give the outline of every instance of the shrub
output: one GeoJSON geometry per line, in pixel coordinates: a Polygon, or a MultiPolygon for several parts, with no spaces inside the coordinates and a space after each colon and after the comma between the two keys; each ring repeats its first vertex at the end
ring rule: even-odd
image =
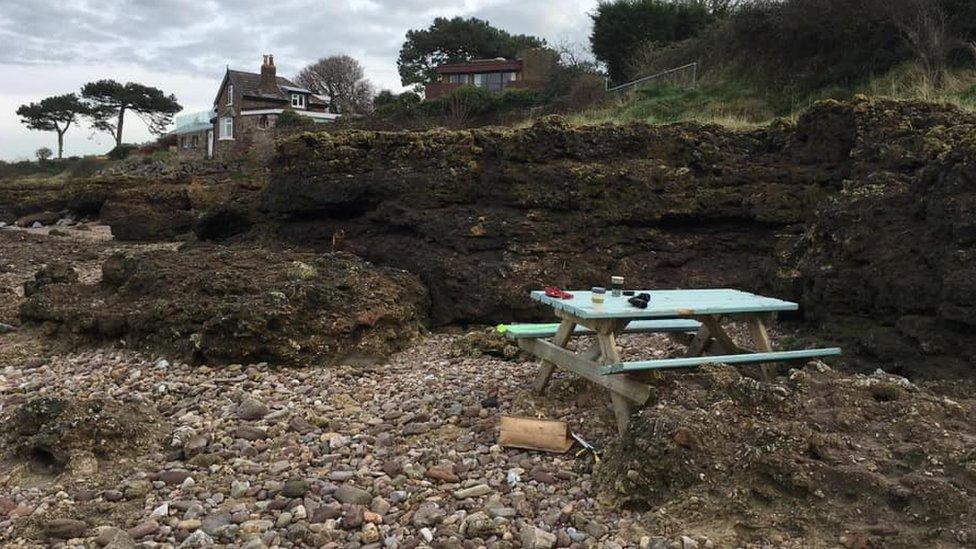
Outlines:
{"type": "Polygon", "coordinates": [[[593,15],[593,29],[590,39],[592,50],[597,59],[606,64],[612,80],[621,82],[632,76],[627,69],[630,58],[643,43],[667,44],[686,39],[696,35],[714,19],[703,2],[656,0],[613,0],[599,3],[593,15]]]}
{"type": "Polygon", "coordinates": [[[283,130],[306,129],[314,127],[316,122],[307,116],[303,116],[291,110],[286,109],[278,116],[274,128],[283,130]]]}
{"type": "Polygon", "coordinates": [[[137,145],[124,143],[117,146],[107,153],[107,157],[112,160],[122,160],[128,157],[131,153],[139,148],[137,145]]]}

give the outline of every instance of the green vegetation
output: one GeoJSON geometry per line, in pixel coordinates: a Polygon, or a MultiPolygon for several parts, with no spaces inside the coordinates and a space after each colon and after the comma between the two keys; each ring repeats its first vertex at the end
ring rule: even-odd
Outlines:
{"type": "Polygon", "coordinates": [[[82,98],[88,103],[88,115],[91,119],[93,129],[106,132],[113,136],[117,146],[122,145],[122,135],[126,110],[134,112],[145,122],[150,132],[160,136],[172,121],[173,115],[182,109],[174,95],[167,95],[160,89],[132,82],[123,84],[113,80],[105,79],[85,84],[81,91],[82,98]]]}
{"type": "Polygon", "coordinates": [[[427,29],[408,30],[406,39],[400,51],[397,64],[403,85],[422,85],[435,79],[435,67],[444,63],[469,61],[473,59],[501,57],[514,58],[521,49],[544,46],[545,41],[534,36],[514,35],[492,26],[486,21],[474,18],[455,17],[451,19],[437,17],[427,29]]]}
{"type": "Polygon", "coordinates": [[[65,94],[45,98],[39,102],[22,105],[16,111],[17,115],[21,117],[21,122],[26,125],[29,129],[43,131],[53,131],[57,132],[58,150],[57,155],[59,159],[63,157],[63,141],[64,135],[71,125],[81,116],[89,114],[89,109],[87,105],[79,100],[75,94],[65,94]]]}
{"type": "Polygon", "coordinates": [[[945,71],[938,85],[929,76],[926,70],[917,63],[909,63],[898,67],[881,76],[851,87],[833,86],[802,96],[786,96],[759,89],[743,80],[711,79],[694,88],[666,85],[648,87],[627,93],[569,118],[576,124],[591,124],[609,122],[622,123],[638,121],[656,124],[690,121],[719,124],[735,128],[750,128],[766,123],[776,118],[792,118],[818,100],[829,99],[845,100],[860,94],[898,99],[914,99],[952,104],[968,110],[976,111],[976,69],[960,69],[945,71]]]}
{"type": "Polygon", "coordinates": [[[591,16],[593,20],[593,28],[590,38],[591,49],[598,60],[606,64],[611,80],[621,83],[630,77],[628,64],[635,51],[644,44],[665,45],[693,37],[715,19],[704,2],[696,0],[614,0],[607,2],[601,2],[591,16]]]}
{"type": "Polygon", "coordinates": [[[967,109],[976,108],[976,3],[969,0],[613,0],[603,3],[594,15],[593,50],[609,67],[611,75],[623,73],[630,79],[697,62],[699,80],[695,88],[674,87],[675,81],[640,90],[630,90],[609,95],[604,102],[574,117],[580,123],[639,120],[656,123],[690,120],[721,123],[738,127],[755,125],[779,117],[790,117],[819,99],[847,99],[857,94],[952,103],[967,109]],[[624,36],[626,40],[608,53],[603,47],[600,36],[624,36]],[[679,13],[702,25],[676,27],[679,13]],[[692,13],[707,14],[706,20],[689,18],[692,13]],[[683,40],[676,28],[688,35],[683,40]]]}

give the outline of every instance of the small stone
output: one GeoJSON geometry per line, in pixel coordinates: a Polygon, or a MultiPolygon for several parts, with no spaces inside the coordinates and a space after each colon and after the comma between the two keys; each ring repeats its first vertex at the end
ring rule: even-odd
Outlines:
{"type": "Polygon", "coordinates": [[[190,477],[190,472],[185,470],[167,470],[159,473],[158,480],[170,485],[180,484],[190,477]]]}
{"type": "Polygon", "coordinates": [[[343,516],[343,527],[347,529],[358,529],[364,522],[364,508],[360,505],[351,505],[343,516]]]}
{"type": "Polygon", "coordinates": [[[603,525],[595,521],[591,520],[585,525],[585,530],[589,535],[598,540],[600,539],[608,533],[608,529],[603,525]]]}
{"type": "Polygon", "coordinates": [[[247,420],[257,420],[262,418],[270,413],[270,409],[262,402],[254,398],[248,397],[243,400],[237,410],[237,415],[240,419],[247,420]]]}
{"type": "Polygon", "coordinates": [[[202,548],[214,546],[214,541],[204,530],[197,530],[191,534],[180,544],[179,548],[202,548]]]}
{"type": "Polygon", "coordinates": [[[107,490],[102,493],[103,500],[104,499],[107,501],[113,502],[120,501],[123,497],[123,493],[118,490],[107,490]]]}
{"type": "Polygon", "coordinates": [[[137,499],[146,496],[152,488],[152,485],[150,481],[143,479],[138,479],[127,482],[123,489],[123,493],[126,499],[137,499]]]}
{"type": "Polygon", "coordinates": [[[204,434],[191,437],[184,446],[183,449],[184,455],[188,458],[201,454],[206,449],[210,442],[210,437],[205,434],[204,434]]]}
{"type": "Polygon", "coordinates": [[[446,483],[456,483],[460,482],[460,478],[455,474],[453,465],[445,465],[443,466],[436,466],[428,468],[425,474],[426,477],[446,483]]]}
{"type": "Polygon", "coordinates": [[[132,538],[137,540],[155,533],[159,528],[158,524],[155,520],[151,520],[139,524],[134,527],[129,529],[127,532],[132,538]]]}
{"type": "Polygon", "coordinates": [[[199,519],[189,519],[183,520],[178,523],[178,529],[185,531],[191,532],[196,530],[201,527],[202,523],[199,519]]]}
{"type": "Polygon", "coordinates": [[[203,531],[212,536],[216,536],[222,529],[231,524],[232,518],[230,514],[226,512],[218,512],[204,517],[200,527],[203,531]]]}
{"type": "Polygon", "coordinates": [[[681,549],[698,549],[698,543],[693,539],[687,536],[681,536],[680,539],[681,549]]]}
{"type": "Polygon", "coordinates": [[[486,513],[479,511],[467,516],[463,521],[462,530],[467,538],[487,538],[500,533],[499,527],[486,513]]]}
{"type": "Polygon", "coordinates": [[[360,536],[361,542],[368,544],[379,542],[380,534],[378,527],[372,523],[366,523],[363,527],[360,536]]]}
{"type": "Polygon", "coordinates": [[[557,540],[556,535],[552,534],[532,525],[529,525],[521,529],[520,536],[523,548],[528,549],[552,549],[555,545],[557,540]]]}
{"type": "Polygon", "coordinates": [[[158,517],[163,518],[168,516],[169,512],[169,506],[167,502],[165,502],[153,509],[151,513],[152,517],[158,517]]]}
{"type": "Polygon", "coordinates": [[[328,520],[338,518],[342,513],[342,506],[336,503],[330,503],[318,507],[312,514],[311,523],[323,523],[328,520]]]}
{"type": "Polygon", "coordinates": [[[273,524],[270,520],[260,519],[255,519],[253,520],[248,520],[241,524],[240,531],[246,534],[259,534],[264,532],[271,528],[273,524]]]}
{"type": "Polygon", "coordinates": [[[62,518],[60,519],[54,519],[45,523],[43,527],[43,531],[47,537],[62,539],[68,539],[84,537],[88,529],[88,525],[84,521],[72,519],[62,518]]]}
{"type": "Polygon", "coordinates": [[[290,430],[297,432],[300,434],[306,434],[315,430],[316,428],[313,424],[304,418],[299,416],[293,416],[288,425],[290,430]]]}
{"type": "Polygon", "coordinates": [[[236,480],[231,482],[230,496],[235,499],[239,498],[243,496],[250,486],[249,481],[238,481],[236,480]]]}
{"type": "Polygon", "coordinates": [[[349,504],[368,505],[372,500],[373,496],[365,490],[356,487],[350,484],[343,484],[337,488],[334,494],[335,499],[343,503],[349,504]]]}
{"type": "Polygon", "coordinates": [[[120,528],[112,526],[103,526],[98,528],[95,540],[96,545],[110,549],[135,549],[135,542],[130,535],[120,528]]]}
{"type": "Polygon", "coordinates": [[[286,497],[293,498],[303,497],[307,494],[310,488],[310,483],[306,480],[297,479],[285,482],[281,493],[286,497]]]}
{"type": "Polygon", "coordinates": [[[419,532],[423,540],[428,543],[432,542],[434,537],[432,532],[429,528],[423,527],[419,532]]]}
{"type": "Polygon", "coordinates": [[[422,434],[426,433],[430,430],[430,426],[425,423],[410,423],[402,428],[402,434],[409,436],[422,434]]]}
{"type": "Polygon", "coordinates": [[[422,527],[435,526],[441,522],[446,515],[446,512],[440,509],[435,502],[424,502],[418,507],[413,516],[412,521],[413,525],[417,527],[422,527]]]}
{"type": "Polygon", "coordinates": [[[277,518],[275,524],[276,528],[283,528],[287,526],[292,522],[293,518],[292,512],[285,511],[280,514],[277,518]]]}
{"type": "Polygon", "coordinates": [[[453,494],[456,499],[465,499],[484,496],[490,494],[492,491],[488,485],[484,484],[480,484],[471,487],[455,491],[453,494]]]}

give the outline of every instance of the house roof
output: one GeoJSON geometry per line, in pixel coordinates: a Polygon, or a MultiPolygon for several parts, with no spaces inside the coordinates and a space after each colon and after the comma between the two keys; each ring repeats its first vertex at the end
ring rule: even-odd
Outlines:
{"type": "Polygon", "coordinates": [[[317,101],[314,94],[306,88],[299,86],[287,78],[276,76],[278,87],[277,93],[265,93],[260,90],[260,74],[228,69],[224,79],[218,91],[218,95],[215,99],[215,105],[219,99],[220,92],[228,82],[244,96],[269,100],[286,102],[290,100],[289,94],[293,92],[313,94],[309,100],[310,104],[328,105],[323,101],[317,101]]]}
{"type": "Polygon", "coordinates": [[[518,59],[513,60],[501,58],[495,59],[478,59],[466,62],[444,64],[436,67],[435,71],[440,74],[458,74],[488,72],[516,72],[522,70],[522,60],[518,59]]]}
{"type": "Polygon", "coordinates": [[[178,127],[170,133],[176,135],[180,135],[199,132],[212,129],[213,125],[209,122],[197,122],[199,123],[190,124],[178,127]]]}

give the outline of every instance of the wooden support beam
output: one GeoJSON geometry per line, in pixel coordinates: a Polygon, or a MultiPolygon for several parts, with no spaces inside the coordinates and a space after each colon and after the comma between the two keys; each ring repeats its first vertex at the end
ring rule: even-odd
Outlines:
{"type": "MultiPolygon", "coordinates": [[[[543,394],[550,380],[555,367],[553,363],[543,358],[540,362],[540,369],[533,384],[534,391],[538,394],[543,394]]],[[[566,347],[577,325],[572,319],[566,318],[561,322],[556,334],[553,339],[553,344],[561,348],[566,347]]]]}
{"type": "Polygon", "coordinates": [[[697,319],[707,327],[710,335],[718,344],[724,353],[729,354],[735,354],[740,352],[739,348],[727,333],[722,327],[718,316],[704,316],[697,319]]]}
{"type": "Polygon", "coordinates": [[[573,372],[593,383],[601,386],[613,392],[618,393],[627,399],[639,405],[646,403],[652,392],[648,385],[635,381],[624,376],[604,376],[597,373],[598,364],[583,358],[563,348],[543,340],[525,339],[518,342],[521,348],[535,355],[560,367],[573,372]]]}
{"type": "MultiPolygon", "coordinates": [[[[765,325],[761,317],[756,316],[747,319],[748,328],[756,348],[760,352],[768,352],[772,351],[772,347],[769,335],[765,325]]],[[[770,381],[775,377],[776,367],[774,364],[762,364],[761,367],[762,376],[765,381],[770,381]]]]}
{"type": "MultiPolygon", "coordinates": [[[[607,330],[597,336],[601,350],[602,365],[617,364],[621,359],[616,343],[616,337],[614,333],[611,329],[615,329],[620,326],[608,326],[607,330]]],[[[633,410],[630,402],[620,394],[611,391],[611,400],[617,424],[619,434],[622,436],[627,432],[631,415],[633,410]]]]}

